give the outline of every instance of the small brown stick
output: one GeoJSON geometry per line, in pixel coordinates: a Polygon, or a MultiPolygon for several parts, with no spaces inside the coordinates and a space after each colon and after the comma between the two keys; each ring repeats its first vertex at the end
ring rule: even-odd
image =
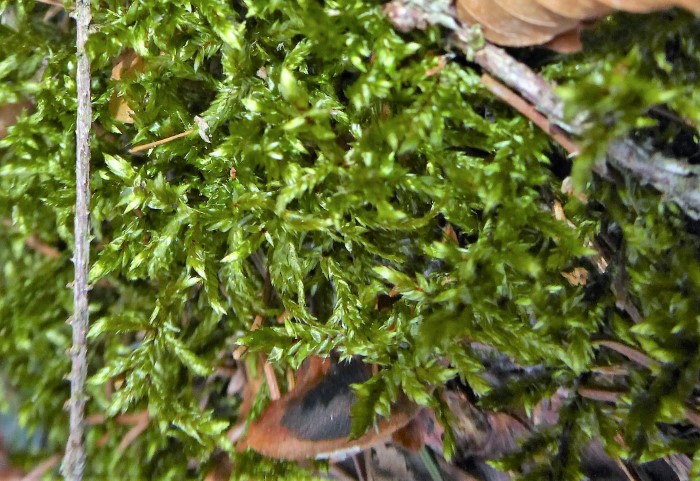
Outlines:
{"type": "MultiPolygon", "coordinates": [[[[579,387],[577,391],[580,396],[593,400],[614,403],[618,402],[620,396],[624,392],[598,388],[584,387],[579,387]]],[[[684,409],[684,414],[687,420],[696,427],[700,428],[700,414],[693,408],[687,405],[684,409]]]]}
{"type": "MultiPolygon", "coordinates": [[[[118,424],[123,425],[134,425],[140,423],[145,419],[148,419],[148,414],[146,410],[143,410],[137,413],[126,413],[118,415],[115,419],[118,424]]],[[[101,413],[97,413],[86,417],[86,424],[91,426],[106,423],[107,417],[101,413]]]]}
{"type": "Polygon", "coordinates": [[[141,418],[126,434],[122,439],[117,448],[119,453],[123,453],[130,444],[142,433],[148,428],[149,424],[149,417],[147,411],[143,411],[141,418]]]}
{"type": "Polygon", "coordinates": [[[96,425],[104,423],[106,419],[105,415],[101,413],[97,413],[86,417],[85,421],[88,426],[96,425]]]}
{"type": "MultiPolygon", "coordinates": [[[[580,387],[577,391],[579,396],[594,400],[595,401],[601,401],[615,403],[620,400],[620,395],[625,394],[621,391],[614,391],[607,389],[584,387],[580,387]]],[[[700,428],[700,414],[696,410],[689,406],[685,406],[683,413],[688,421],[694,426],[700,428]]]]}
{"type": "Polygon", "coordinates": [[[142,423],[145,421],[148,422],[149,416],[147,410],[143,410],[137,413],[127,413],[119,415],[116,419],[118,424],[125,425],[134,425],[142,423]]]}
{"type": "MultiPolygon", "coordinates": [[[[127,433],[121,441],[117,449],[121,454],[140,434],[146,430],[149,424],[149,416],[146,409],[137,413],[131,414],[122,414],[116,417],[117,423],[121,425],[131,425],[132,427],[127,433]]],[[[107,419],[104,414],[99,413],[86,417],[86,425],[94,425],[103,424],[107,419]]],[[[106,433],[104,437],[98,442],[98,445],[105,445],[110,433],[106,433]]]]}
{"type": "MultiPolygon", "coordinates": [[[[359,454],[353,454],[352,456],[353,464],[357,473],[358,479],[358,481],[366,481],[364,476],[363,475],[362,468],[359,459],[359,454]]],[[[370,451],[366,451],[365,454],[366,454],[370,451]]]]}
{"type": "Polygon", "coordinates": [[[517,61],[504,50],[487,42],[483,47],[477,50],[474,55],[474,59],[482,68],[501,79],[512,88],[517,89],[524,98],[547,116],[562,126],[575,133],[579,133],[581,127],[569,125],[564,119],[564,104],[547,81],[538,74],[534,72],[526,65],[517,61]]]}
{"type": "MultiPolygon", "coordinates": [[[[52,259],[59,259],[61,255],[60,251],[53,247],[47,244],[43,241],[35,234],[31,234],[25,241],[25,243],[29,248],[38,252],[43,255],[52,259]]],[[[7,227],[12,227],[12,223],[10,219],[3,219],[2,224],[7,227]]]]}
{"type": "Polygon", "coordinates": [[[60,259],[61,255],[59,251],[55,248],[45,243],[38,238],[35,234],[31,234],[25,242],[28,247],[51,259],[60,259]]]}
{"type": "Polygon", "coordinates": [[[564,148],[571,155],[577,155],[580,151],[579,146],[567,135],[559,128],[553,125],[546,117],[536,110],[533,106],[500,82],[488,74],[482,74],[481,79],[483,85],[492,93],[515,109],[530,120],[564,148]]]}
{"type": "MultiPolygon", "coordinates": [[[[233,352],[233,356],[234,360],[238,361],[242,359],[243,355],[247,352],[247,347],[242,345],[236,348],[233,352]]],[[[251,326],[250,331],[254,331],[260,328],[264,319],[262,315],[257,314],[251,326]]]]}
{"type": "Polygon", "coordinates": [[[617,391],[609,390],[600,388],[588,387],[579,387],[577,391],[580,396],[597,401],[601,401],[615,403],[619,400],[620,395],[624,393],[617,391]]]}
{"type": "Polygon", "coordinates": [[[286,372],[287,383],[288,387],[288,391],[293,391],[296,386],[296,380],[294,371],[288,365],[286,372]]]}
{"type": "Polygon", "coordinates": [[[262,354],[261,353],[260,358],[263,363],[263,368],[270,395],[271,400],[275,401],[281,399],[281,393],[274,370],[273,366],[269,362],[266,355],[262,354]]]}
{"type": "Polygon", "coordinates": [[[610,376],[624,376],[629,374],[629,370],[622,366],[595,366],[590,368],[590,371],[599,374],[610,376]]]}
{"type": "Polygon", "coordinates": [[[189,135],[197,131],[194,129],[189,129],[189,130],[179,133],[169,137],[152,142],[133,147],[129,151],[129,153],[135,153],[141,151],[150,149],[169,142],[189,135]]]}
{"type": "Polygon", "coordinates": [[[61,454],[55,454],[40,463],[26,475],[20,479],[23,481],[39,481],[43,476],[45,474],[54,468],[58,464],[61,459],[61,454]]]}
{"type": "Polygon", "coordinates": [[[638,481],[637,477],[633,475],[629,469],[621,459],[618,458],[615,460],[617,465],[623,472],[627,477],[629,481],[638,481]]]}
{"type": "Polygon", "coordinates": [[[699,428],[700,428],[700,413],[697,412],[694,408],[687,406],[684,409],[684,413],[687,419],[695,426],[699,428]]]}
{"type": "Polygon", "coordinates": [[[650,369],[658,368],[660,364],[655,360],[635,349],[615,341],[603,340],[599,340],[592,343],[607,347],[623,355],[629,359],[640,365],[650,369]]]}

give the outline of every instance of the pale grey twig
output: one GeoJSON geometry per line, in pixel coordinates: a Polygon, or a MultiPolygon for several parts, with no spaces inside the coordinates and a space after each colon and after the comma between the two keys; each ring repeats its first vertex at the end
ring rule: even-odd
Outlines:
{"type": "Polygon", "coordinates": [[[70,414],[70,431],[62,466],[62,474],[67,481],[82,481],[86,462],[84,441],[85,425],[84,415],[86,400],[85,388],[87,375],[87,336],[89,319],[88,310],[88,276],[90,239],[89,220],[90,188],[89,184],[90,164],[90,135],[92,114],[91,101],[90,66],[86,45],[89,34],[88,30],[91,19],[91,9],[90,0],[76,0],[75,15],[77,26],[76,48],[77,54],[77,69],[76,73],[77,89],[76,154],[76,195],[74,229],[74,263],[75,275],[73,284],[74,300],[74,311],[71,320],[72,327],[71,368],[71,392],[69,404],[70,414]]]}

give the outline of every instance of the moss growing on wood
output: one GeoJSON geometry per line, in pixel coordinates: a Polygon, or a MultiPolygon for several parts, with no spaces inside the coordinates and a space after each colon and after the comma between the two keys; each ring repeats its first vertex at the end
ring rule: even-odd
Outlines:
{"type": "MultiPolygon", "coordinates": [[[[409,35],[395,32],[376,1],[121,2],[108,0],[95,9],[91,41],[95,134],[92,147],[93,229],[89,413],[108,417],[88,430],[88,476],[133,479],[180,479],[208,472],[216,450],[230,451],[238,478],[308,479],[296,466],[234,452],[224,433],[237,419],[239,398],[226,396],[226,380],[214,374],[237,344],[268,355],[280,374],[312,354],[360,355],[383,369],[359,389],[353,429],[359,434],[401,394],[444,413],[437,394],[447,380],[460,375],[489,408],[530,407],[560,387],[575,391],[595,366],[620,363],[623,358],[592,343],[600,337],[635,346],[664,367],[650,370],[632,364],[627,394],[614,406],[574,396],[551,433],[527,445],[520,458],[552,460],[534,474],[578,480],[577,450],[589,439],[600,436],[609,452],[645,460],[675,451],[693,453],[697,441],[659,433],[658,423],[687,423],[683,408],[698,379],[699,241],[685,215],[655,192],[628,179],[588,182],[588,203],[560,194],[562,154],[548,137],[485,91],[473,66],[455,59],[442,67],[443,39],[437,28],[409,35]],[[491,346],[521,365],[541,365],[549,375],[496,390],[484,380],[484,360],[465,341],[491,346]],[[118,447],[128,429],[114,417],[147,409],[152,422],[122,453],[118,447]],[[131,155],[128,148],[197,128],[194,117],[201,116],[208,126],[209,143],[195,134],[131,155]],[[144,63],[116,80],[112,64],[131,49],[144,63]],[[609,270],[597,275],[590,242],[597,238],[611,254],[609,270]],[[116,97],[133,111],[133,123],[119,122],[109,108],[116,97]],[[583,266],[591,276],[586,285],[574,285],[562,275],[583,266]],[[550,206],[560,201],[573,227],[554,217],[550,206]],[[378,310],[377,298],[395,295],[392,306],[378,310]],[[633,320],[623,303],[632,304],[642,318],[633,320]],[[249,330],[258,314],[265,318],[260,330],[249,330]],[[626,449],[612,438],[622,428],[626,449]],[[563,454],[558,434],[571,440],[563,454]]],[[[44,21],[48,6],[32,2],[0,2],[3,13],[0,104],[34,99],[0,143],[0,340],[1,375],[19,401],[19,418],[27,429],[45,436],[41,449],[20,450],[16,458],[29,465],[62,449],[68,433],[63,404],[68,397],[68,363],[72,232],[75,95],[73,27],[62,12],[44,21]]],[[[589,49],[574,57],[533,53],[529,63],[541,62],[546,75],[564,85],[572,111],[591,113],[586,155],[574,164],[577,178],[585,183],[591,164],[612,136],[631,131],[672,153],[680,130],[690,131],[689,149],[697,148],[697,132],[665,117],[651,126],[649,109],[661,105],[695,125],[700,122],[698,20],[674,10],[651,16],[616,16],[589,34],[589,49]]],[[[268,396],[262,389],[255,413],[268,396]]]]}

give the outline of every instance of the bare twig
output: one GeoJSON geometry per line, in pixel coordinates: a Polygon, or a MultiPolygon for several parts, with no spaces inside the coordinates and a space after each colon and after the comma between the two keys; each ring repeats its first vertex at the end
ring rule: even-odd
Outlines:
{"type": "Polygon", "coordinates": [[[86,45],[89,34],[88,30],[91,19],[91,6],[89,0],[77,0],[76,7],[77,37],[76,41],[77,53],[77,91],[78,99],[76,130],[76,197],[74,231],[75,250],[74,254],[75,276],[73,285],[74,297],[74,311],[71,321],[73,331],[71,353],[71,361],[70,432],[62,467],[62,473],[67,481],[81,481],[86,463],[84,443],[85,420],[84,415],[86,399],[85,388],[87,373],[87,337],[89,316],[88,309],[89,224],[89,198],[90,146],[89,140],[92,112],[91,105],[90,66],[86,45]]]}
{"type": "Polygon", "coordinates": [[[117,449],[119,453],[123,453],[130,444],[142,433],[148,428],[149,424],[149,417],[147,411],[142,411],[141,419],[132,427],[122,439],[119,444],[117,449]]]}
{"type": "Polygon", "coordinates": [[[554,91],[553,87],[543,78],[532,70],[526,65],[517,61],[504,50],[491,44],[486,43],[483,47],[475,52],[474,59],[476,63],[509,86],[517,91],[553,122],[569,132],[580,133],[580,126],[567,123],[564,118],[564,104],[554,91]]]}
{"type": "Polygon", "coordinates": [[[51,259],[60,259],[61,255],[59,250],[45,243],[35,234],[31,234],[26,240],[25,242],[28,247],[51,259]]]}
{"type": "Polygon", "coordinates": [[[577,391],[580,396],[590,399],[600,401],[616,403],[624,392],[617,390],[612,390],[598,387],[580,386],[577,391]]]}
{"type": "Polygon", "coordinates": [[[496,96],[510,105],[530,120],[564,148],[569,154],[574,155],[578,154],[580,150],[578,146],[566,133],[556,126],[552,125],[550,121],[530,104],[491,76],[487,74],[483,74],[481,78],[483,85],[496,96]]]}
{"type": "Polygon", "coordinates": [[[60,454],[55,454],[40,463],[31,471],[20,480],[23,481],[39,481],[43,476],[45,474],[51,470],[60,462],[61,456],[60,454]]]}
{"type": "Polygon", "coordinates": [[[690,406],[686,406],[684,409],[684,413],[686,417],[695,427],[700,428],[700,413],[696,410],[690,406]]]}
{"type": "Polygon", "coordinates": [[[163,139],[133,147],[129,151],[129,153],[135,153],[144,150],[150,149],[169,142],[189,135],[195,132],[195,129],[190,129],[185,131],[163,139]]]}
{"type": "MultiPolygon", "coordinates": [[[[60,259],[61,255],[59,250],[49,245],[42,240],[35,234],[31,233],[24,243],[31,249],[49,258],[54,259],[60,259]]],[[[9,219],[3,219],[2,224],[7,227],[12,227],[12,221],[9,219]]]]}
{"type": "Polygon", "coordinates": [[[261,353],[260,358],[263,363],[263,368],[270,395],[271,400],[275,401],[281,399],[281,393],[274,370],[273,366],[269,362],[267,358],[268,357],[261,353]]]}
{"type": "Polygon", "coordinates": [[[642,184],[649,184],[675,202],[690,216],[695,219],[700,219],[700,166],[694,165],[664,156],[662,153],[650,151],[641,147],[629,139],[613,140],[608,147],[607,160],[610,165],[623,172],[633,172],[642,184]]]}
{"type": "Polygon", "coordinates": [[[605,340],[599,340],[593,342],[595,344],[604,346],[621,354],[639,365],[652,369],[658,368],[661,365],[656,361],[645,354],[635,349],[615,341],[605,340]]]}
{"type": "MultiPolygon", "coordinates": [[[[621,391],[595,387],[579,387],[577,392],[582,397],[598,401],[616,403],[625,392],[621,391]]],[[[692,407],[687,404],[684,408],[684,414],[687,420],[696,427],[700,429],[700,413],[692,407]]]]}

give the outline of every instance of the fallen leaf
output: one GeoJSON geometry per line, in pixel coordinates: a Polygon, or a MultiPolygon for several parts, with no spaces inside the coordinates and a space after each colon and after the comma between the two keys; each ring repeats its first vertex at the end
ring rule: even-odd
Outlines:
{"type": "MultiPolygon", "coordinates": [[[[132,49],[127,49],[114,61],[111,78],[118,81],[124,79],[134,78],[137,74],[145,70],[145,60],[132,49]]],[[[108,107],[111,114],[115,119],[126,124],[133,123],[133,117],[134,111],[129,105],[127,99],[119,95],[115,92],[110,99],[108,107]]]]}
{"type": "Polygon", "coordinates": [[[17,122],[17,118],[23,110],[31,110],[34,104],[29,100],[25,100],[17,103],[7,103],[0,106],[0,139],[4,138],[7,134],[9,127],[13,126],[17,122]]]}
{"type": "Polygon", "coordinates": [[[554,50],[567,53],[579,51],[582,47],[579,37],[579,33],[586,23],[612,13],[616,10],[643,13],[675,7],[681,7],[700,15],[700,0],[457,0],[456,6],[459,19],[470,25],[479,24],[486,39],[493,43],[505,46],[520,47],[538,45],[545,45],[554,50]]]}
{"type": "Polygon", "coordinates": [[[588,278],[589,273],[585,268],[581,267],[576,267],[570,272],[561,272],[561,275],[573,286],[582,286],[586,285],[588,278]]]}
{"type": "Polygon", "coordinates": [[[389,440],[395,431],[408,424],[417,411],[417,407],[404,399],[394,406],[391,416],[377,421],[377,428],[354,440],[349,440],[351,423],[350,410],[356,399],[350,385],[366,381],[371,375],[371,367],[357,359],[347,362],[340,362],[335,359],[312,356],[305,361],[297,373],[296,387],[280,399],[271,403],[257,420],[252,422],[246,436],[238,446],[239,450],[250,448],[270,457],[297,460],[312,458],[337,458],[389,440]]]}

